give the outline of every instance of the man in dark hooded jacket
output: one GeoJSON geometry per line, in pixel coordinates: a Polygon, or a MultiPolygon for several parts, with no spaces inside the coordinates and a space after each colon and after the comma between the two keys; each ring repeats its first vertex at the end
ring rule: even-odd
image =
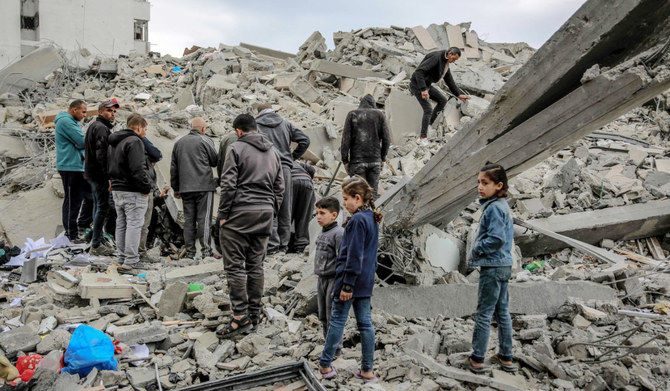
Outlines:
{"type": "Polygon", "coordinates": [[[310,243],[309,224],[314,214],[314,207],[316,202],[312,180],[315,174],[315,168],[307,163],[300,162],[293,162],[292,173],[292,202],[293,206],[292,213],[292,220],[295,232],[293,243],[293,251],[301,254],[310,243]]]}
{"type": "Polygon", "coordinates": [[[345,121],[341,144],[341,157],[346,169],[350,176],[359,175],[365,179],[372,188],[374,198],[378,197],[378,184],[380,172],[385,160],[390,144],[390,136],[384,113],[376,108],[376,103],[372,95],[368,94],[362,98],[358,109],[349,112],[345,121]]]}
{"type": "Polygon", "coordinates": [[[294,161],[302,156],[310,145],[310,139],[305,133],[295,127],[289,122],[283,119],[272,109],[270,104],[264,103],[258,107],[259,114],[256,118],[258,130],[271,141],[275,149],[279,154],[283,170],[284,180],[286,184],[283,197],[283,202],[278,213],[273,222],[273,230],[268,247],[268,253],[286,252],[290,238],[291,224],[291,199],[291,169],[294,161]],[[295,150],[291,153],[291,141],[298,144],[295,150]]]}
{"type": "Polygon", "coordinates": [[[220,236],[224,266],[227,276],[233,318],[227,327],[217,332],[218,337],[227,338],[251,327],[259,321],[262,308],[262,300],[264,278],[263,265],[268,239],[272,231],[272,217],[281,205],[285,186],[279,154],[265,137],[258,133],[254,118],[247,114],[241,114],[234,120],[233,125],[239,138],[236,142],[232,143],[227,151],[220,184],[221,192],[218,216],[220,227],[220,236]]]}

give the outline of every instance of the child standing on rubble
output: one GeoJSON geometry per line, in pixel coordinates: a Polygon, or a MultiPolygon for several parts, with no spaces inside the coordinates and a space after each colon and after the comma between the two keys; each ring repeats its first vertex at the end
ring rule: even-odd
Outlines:
{"type": "Polygon", "coordinates": [[[325,344],[319,364],[321,373],[324,379],[334,378],[336,371],[332,365],[333,357],[340,343],[350,308],[353,306],[358,328],[361,338],[362,355],[361,370],[355,375],[366,383],[379,382],[373,371],[375,340],[374,330],[371,319],[371,299],[377,265],[378,235],[378,225],[382,218],[382,214],[376,211],[372,195],[372,189],[362,177],[357,175],[344,181],[342,185],[343,205],[352,216],[345,224],[345,229],[337,257],[335,280],[333,290],[333,300],[329,326],[325,344]]]}
{"type": "Polygon", "coordinates": [[[490,367],[484,364],[486,355],[492,317],[496,314],[499,339],[498,355],[492,357],[490,361],[499,363],[502,369],[509,372],[516,372],[519,368],[513,363],[512,350],[512,323],[509,311],[508,282],[511,277],[513,236],[513,223],[508,203],[505,199],[508,187],[507,176],[502,166],[488,162],[478,173],[478,191],[483,211],[478,232],[470,254],[470,265],[474,267],[479,266],[480,270],[477,311],[472,341],[473,352],[465,363],[472,372],[479,373],[490,371],[490,367]]]}

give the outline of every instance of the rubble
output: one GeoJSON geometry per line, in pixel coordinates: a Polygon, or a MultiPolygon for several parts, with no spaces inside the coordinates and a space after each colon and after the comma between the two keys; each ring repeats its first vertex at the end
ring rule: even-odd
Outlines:
{"type": "MultiPolygon", "coordinates": [[[[639,71],[640,58],[620,69],[621,56],[601,57],[607,32],[629,29],[633,35],[652,35],[647,29],[636,31],[628,15],[651,6],[643,0],[604,9],[592,0],[579,11],[590,18],[570,24],[567,32],[537,52],[525,44],[496,44],[483,41],[468,23],[363,29],[333,34],[334,50],[317,31],[293,54],[243,43],[212,48],[195,47],[181,58],[153,55],[120,57],[112,62],[113,73],[89,74],[78,72],[66,64],[41,68],[50,77],[0,97],[0,239],[24,249],[30,238],[52,238],[58,235],[63,192],[55,166],[52,117],[74,98],[85,98],[91,107],[110,95],[120,100],[117,130],[131,112],[138,111],[149,120],[148,136],[165,156],[156,166],[159,187],[169,183],[169,158],[174,141],[187,132],[191,117],[203,116],[215,141],[231,132],[230,123],[238,113],[253,113],[260,102],[268,101],[286,118],[310,135],[312,143],[306,157],[317,166],[316,194],[339,194],[339,181],[346,176],[337,160],[344,117],[370,92],[387,115],[393,143],[379,183],[386,224],[393,222],[395,210],[387,203],[407,185],[432,189],[430,206],[418,229],[381,234],[378,288],[374,289],[372,318],[376,331],[375,370],[382,383],[368,386],[354,377],[361,354],[354,322],[348,322],[344,335],[344,358],[334,361],[339,377],[321,382],[312,379],[324,342],[316,312],[316,280],[309,257],[300,253],[268,257],[265,262],[264,321],[251,334],[220,342],[213,334],[231,315],[222,262],[214,259],[194,260],[179,258],[179,232],[156,242],[150,253],[161,261],[142,273],[118,274],[114,257],[90,257],[81,246],[25,250],[23,266],[0,265],[0,350],[12,363],[25,354],[62,355],[77,324],[91,325],[117,341],[118,371],[96,370],[87,379],[38,369],[34,389],[75,389],[102,386],[119,389],[201,389],[210,385],[256,384],[280,373],[288,376],[271,389],[383,389],[387,390],[542,389],[668,388],[668,295],[670,280],[665,272],[670,241],[667,230],[670,161],[668,153],[670,93],[659,89],[668,69],[656,65],[657,75],[639,71]],[[517,227],[514,275],[510,290],[514,329],[514,351],[521,368],[518,374],[506,374],[495,367],[490,375],[475,375],[465,371],[476,307],[478,272],[467,267],[467,254],[480,213],[472,200],[473,175],[484,160],[503,160],[513,173],[508,199],[515,217],[573,240],[556,240],[517,227]],[[451,68],[457,83],[473,96],[465,105],[452,98],[433,126],[429,147],[415,143],[422,110],[408,90],[408,78],[426,52],[458,45],[465,53],[451,68]],[[513,147],[550,124],[552,137],[535,139],[532,151],[523,156],[513,147]],[[451,185],[462,186],[463,194],[446,214],[431,203],[452,197],[451,185]],[[508,146],[498,154],[469,155],[494,139],[508,146]],[[601,131],[581,140],[587,132],[560,138],[582,124],[601,131]],[[436,171],[436,158],[452,162],[454,177],[436,171]],[[582,94],[608,114],[589,116],[582,94]],[[612,100],[619,95],[612,82],[635,96],[612,100]],[[148,355],[140,360],[130,355],[139,345],[148,355]],[[606,337],[618,348],[607,355],[606,337]],[[614,264],[597,254],[618,255],[614,264]],[[562,77],[576,65],[580,70],[570,71],[571,84],[562,77]],[[580,242],[599,247],[592,253],[580,242]],[[598,60],[597,70],[585,64],[598,60]]],[[[159,216],[178,225],[184,222],[179,201],[169,196],[159,216]]],[[[650,47],[645,40],[625,39],[628,56],[633,57],[650,47]]],[[[667,7],[658,5],[657,16],[667,19],[667,7]]]]}

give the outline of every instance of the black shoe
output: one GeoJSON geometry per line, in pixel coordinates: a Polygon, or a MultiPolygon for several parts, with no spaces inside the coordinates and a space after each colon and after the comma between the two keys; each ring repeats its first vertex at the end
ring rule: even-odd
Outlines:
{"type": "Polygon", "coordinates": [[[77,238],[75,239],[70,239],[70,241],[73,245],[77,245],[86,244],[88,243],[88,241],[82,238],[77,238]]]}

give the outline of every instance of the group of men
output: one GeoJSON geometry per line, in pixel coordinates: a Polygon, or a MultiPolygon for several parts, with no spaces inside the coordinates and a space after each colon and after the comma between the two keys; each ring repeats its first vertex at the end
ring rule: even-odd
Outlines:
{"type": "MultiPolygon", "coordinates": [[[[211,232],[215,233],[216,247],[222,256],[227,274],[234,319],[224,333],[233,332],[243,325],[235,322],[248,314],[252,323],[259,321],[263,288],[263,260],[267,254],[288,251],[290,241],[295,252],[302,252],[309,243],[308,225],[314,214],[315,197],[312,182],[315,170],[311,165],[297,162],[310,146],[310,139],[305,133],[277,114],[269,103],[259,105],[257,118],[247,114],[238,115],[233,122],[234,132],[222,138],[217,152],[213,141],[206,134],[207,125],[201,117],[193,118],[190,132],[175,143],[171,156],[170,183],[175,197],[182,200],[185,222],[183,232],[186,257],[196,257],[196,239],[200,241],[201,255],[205,257],[213,255],[211,232]],[[215,225],[211,227],[216,187],[220,186],[220,199],[215,225]],[[218,181],[213,174],[212,167],[217,167],[218,181]],[[291,224],[296,232],[291,242],[291,224]]],[[[85,133],[82,121],[87,112],[86,102],[74,100],[67,111],[56,116],[57,167],[64,185],[63,224],[66,236],[75,243],[81,243],[79,224],[85,223],[83,201],[87,193],[92,194],[93,206],[91,255],[112,255],[115,249],[103,243],[103,225],[109,235],[113,232],[122,268],[140,268],[140,251],[147,250],[147,234],[154,202],[166,197],[170,186],[164,187],[157,196],[156,175],[153,167],[162,157],[161,152],[146,138],[147,122],[140,114],[131,114],[124,129],[112,133],[118,102],[113,98],[98,105],[98,116],[85,133]]],[[[380,172],[384,165],[391,141],[386,119],[370,94],[362,98],[358,108],[348,113],[344,125],[341,146],[341,158],[349,175],[360,175],[370,184],[377,198],[380,172]]],[[[445,106],[446,98],[431,84],[443,79],[454,94],[463,101],[470,99],[457,88],[448,66],[460,57],[460,51],[456,48],[427,54],[411,78],[410,89],[423,107],[420,142],[427,142],[428,128],[445,106]],[[438,101],[434,109],[428,102],[429,98],[438,101]]]]}

